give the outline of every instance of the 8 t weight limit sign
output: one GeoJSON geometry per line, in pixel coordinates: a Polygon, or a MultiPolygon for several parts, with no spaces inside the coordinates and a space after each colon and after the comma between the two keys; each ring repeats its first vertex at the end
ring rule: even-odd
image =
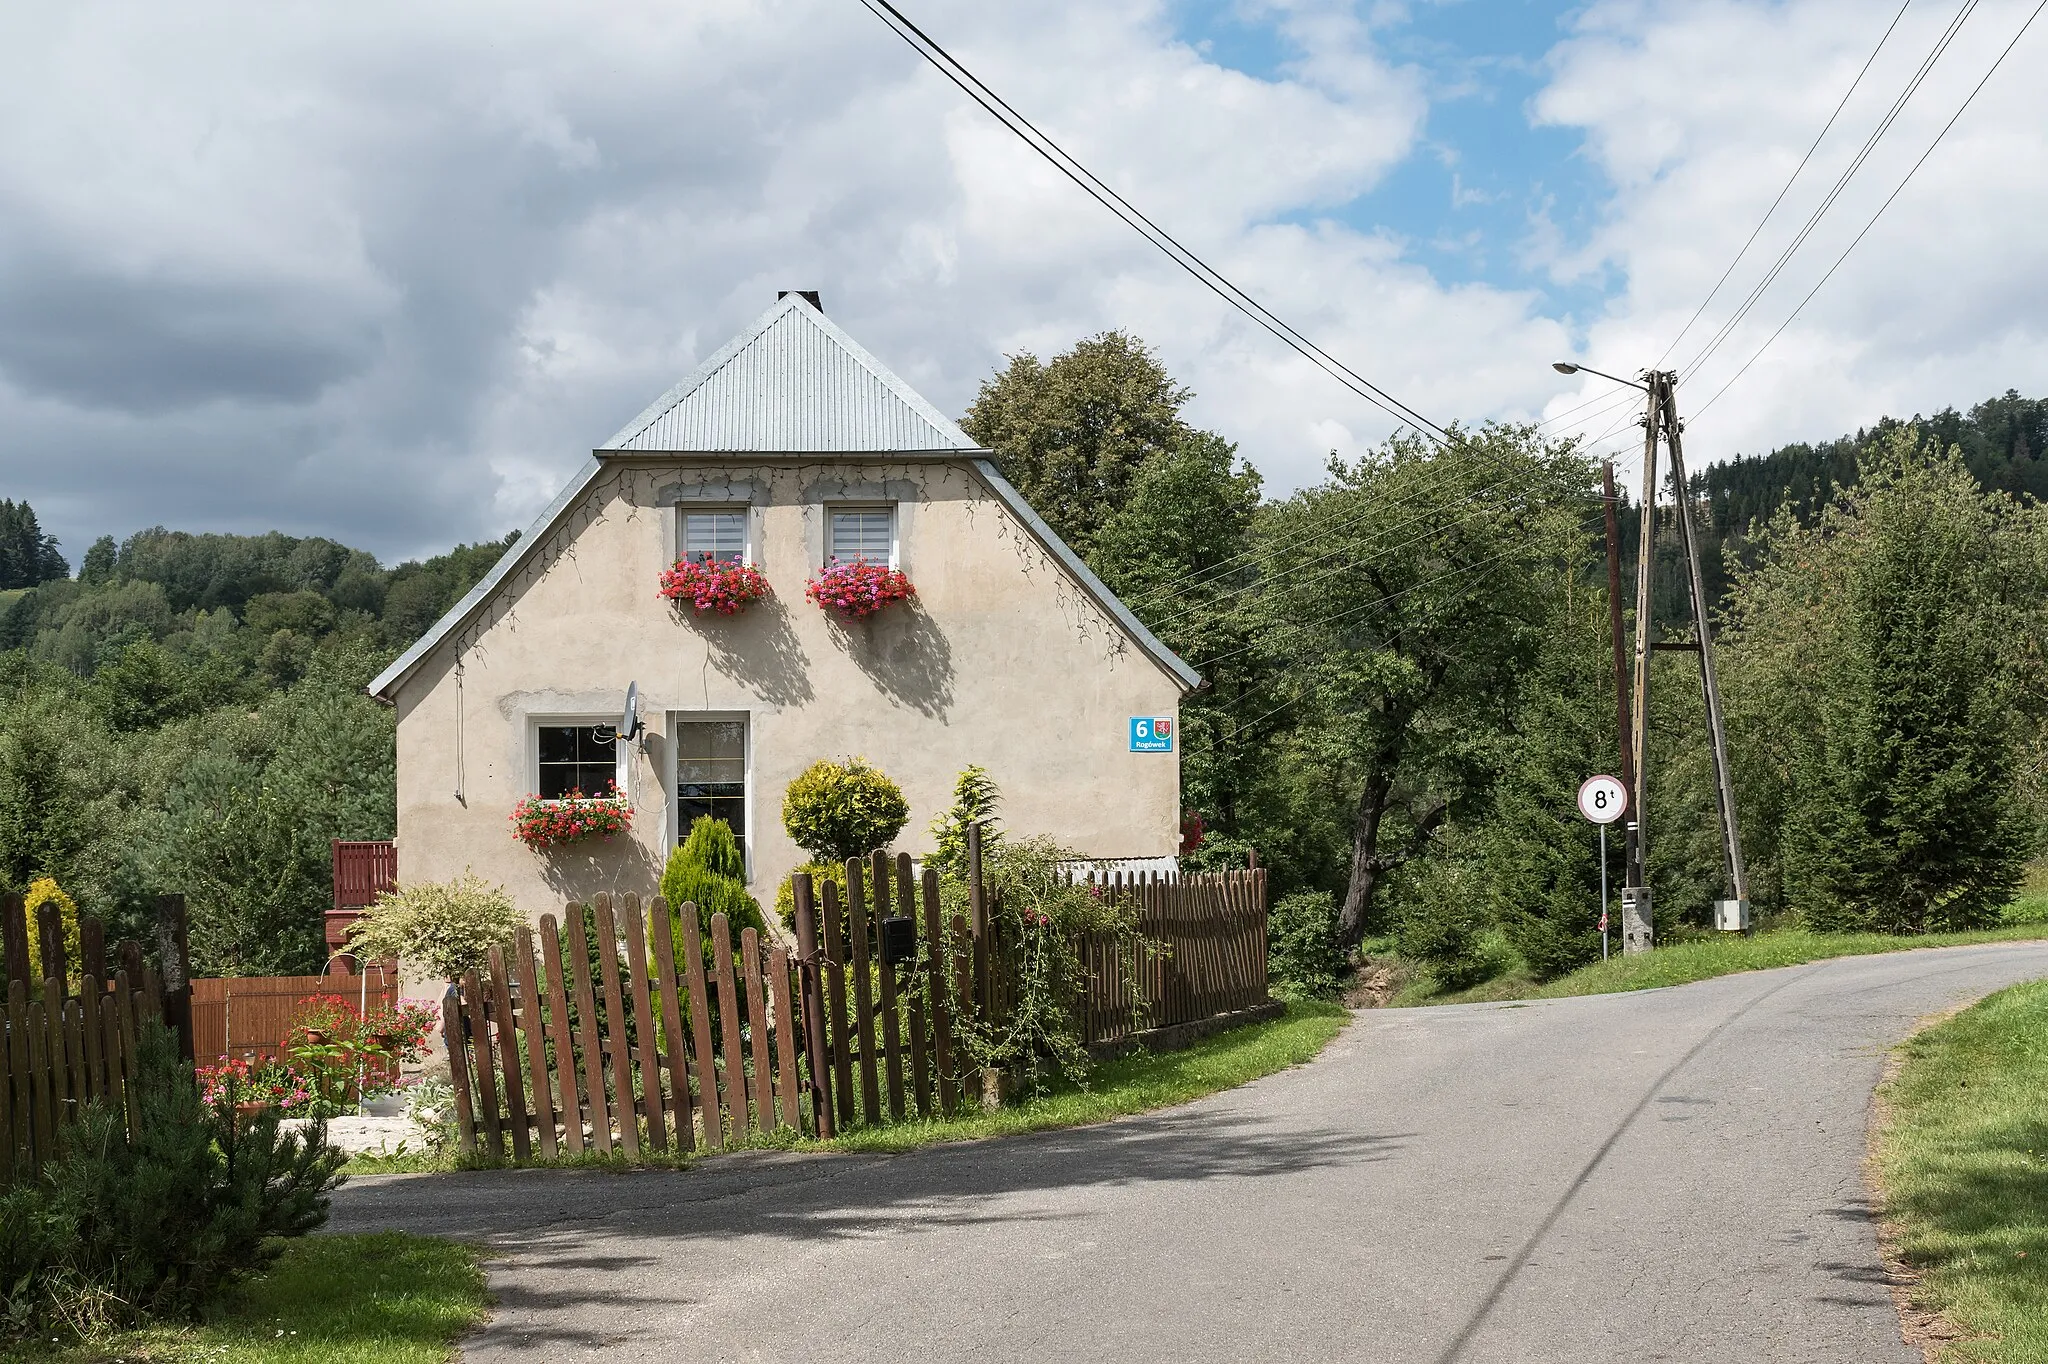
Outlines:
{"type": "Polygon", "coordinates": [[[1620,819],[1626,811],[1628,802],[1627,790],[1617,778],[1607,775],[1597,775],[1586,779],[1578,792],[1578,807],[1586,819],[1597,824],[1606,825],[1620,819]]]}

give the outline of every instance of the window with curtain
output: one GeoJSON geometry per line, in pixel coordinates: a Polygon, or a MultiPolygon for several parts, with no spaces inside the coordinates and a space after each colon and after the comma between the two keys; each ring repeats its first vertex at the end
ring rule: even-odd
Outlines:
{"type": "Polygon", "coordinates": [[[895,560],[894,508],[885,507],[835,508],[830,513],[827,553],[829,559],[845,564],[861,560],[871,563],[893,565],[895,560]]]}
{"type": "Polygon", "coordinates": [[[681,557],[690,562],[741,563],[747,561],[747,513],[744,509],[732,511],[686,511],[682,514],[681,557]]]}

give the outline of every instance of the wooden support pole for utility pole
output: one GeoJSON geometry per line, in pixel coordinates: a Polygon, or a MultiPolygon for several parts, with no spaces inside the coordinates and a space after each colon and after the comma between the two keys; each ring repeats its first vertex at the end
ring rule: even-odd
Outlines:
{"type": "Polygon", "coordinates": [[[1723,715],[1718,691],[1708,606],[1682,452],[1682,428],[1676,409],[1674,376],[1666,375],[1661,386],[1662,421],[1670,451],[1677,523],[1687,563],[1704,698],[1711,743],[1725,860],[1735,900],[1746,903],[1749,899],[1745,865],[1740,846],[1723,715]]]}
{"type": "Polygon", "coordinates": [[[1617,711],[1616,715],[1620,777],[1624,786],[1633,793],[1635,785],[1635,768],[1631,731],[1628,660],[1625,640],[1621,582],[1621,558],[1613,461],[1603,461],[1605,541],[1609,598],[1608,607],[1617,711]]]}
{"type": "Polygon", "coordinates": [[[1631,714],[1631,752],[1636,761],[1630,799],[1627,868],[1622,903],[1623,950],[1626,955],[1648,950],[1652,945],[1652,917],[1647,876],[1647,823],[1646,819],[1648,695],[1654,609],[1653,572],[1655,557],[1655,526],[1654,522],[1659,414],[1655,375],[1646,375],[1650,389],[1644,420],[1643,487],[1638,545],[1634,679],[1631,714]]]}

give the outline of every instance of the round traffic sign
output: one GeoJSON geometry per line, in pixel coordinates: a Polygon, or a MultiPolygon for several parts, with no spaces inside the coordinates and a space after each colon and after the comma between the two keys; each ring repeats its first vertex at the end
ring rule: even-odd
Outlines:
{"type": "Polygon", "coordinates": [[[1578,807],[1585,818],[1597,824],[1608,824],[1620,819],[1628,808],[1628,793],[1626,787],[1615,777],[1603,774],[1588,778],[1578,791],[1578,807]]]}

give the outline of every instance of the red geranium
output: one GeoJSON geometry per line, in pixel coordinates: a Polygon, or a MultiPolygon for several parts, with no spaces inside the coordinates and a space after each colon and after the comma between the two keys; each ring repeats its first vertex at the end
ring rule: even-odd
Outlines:
{"type": "Polygon", "coordinates": [[[573,789],[563,799],[549,800],[530,794],[520,799],[510,816],[515,838],[537,851],[588,837],[606,837],[630,830],[633,810],[628,800],[618,793],[614,783],[608,796],[588,798],[573,789]]]}
{"type": "Polygon", "coordinates": [[[706,554],[697,562],[681,560],[660,575],[660,595],[674,602],[690,604],[698,613],[711,609],[722,615],[737,614],[753,602],[769,595],[771,590],[765,576],[753,566],[738,562],[715,562],[706,554]]]}
{"type": "Polygon", "coordinates": [[[849,563],[831,562],[807,583],[807,599],[850,620],[864,619],[892,603],[907,600],[915,595],[915,588],[901,571],[886,565],[857,559],[849,563]]]}

